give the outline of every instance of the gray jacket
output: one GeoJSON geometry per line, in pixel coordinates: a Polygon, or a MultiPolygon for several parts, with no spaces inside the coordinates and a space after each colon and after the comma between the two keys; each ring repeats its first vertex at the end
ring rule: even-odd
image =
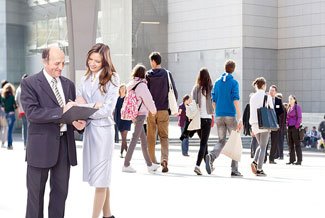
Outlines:
{"type": "MultiPolygon", "coordinates": [[[[193,100],[194,100],[199,104],[199,108],[201,108],[201,92],[202,92],[200,87],[197,85],[195,85],[192,90],[192,93],[191,93],[193,100]]],[[[206,107],[208,115],[209,114],[214,114],[214,112],[212,104],[211,93],[207,93],[206,107]]]]}

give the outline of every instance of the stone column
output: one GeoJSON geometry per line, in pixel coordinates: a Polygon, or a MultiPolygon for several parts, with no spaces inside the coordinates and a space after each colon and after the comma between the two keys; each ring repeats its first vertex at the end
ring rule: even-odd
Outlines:
{"type": "Polygon", "coordinates": [[[69,51],[69,73],[68,77],[78,85],[80,81],[80,77],[84,74],[85,70],[85,63],[86,55],[88,51],[96,42],[97,25],[98,17],[98,4],[96,0],[65,0],[66,7],[66,11],[68,31],[69,51]]]}

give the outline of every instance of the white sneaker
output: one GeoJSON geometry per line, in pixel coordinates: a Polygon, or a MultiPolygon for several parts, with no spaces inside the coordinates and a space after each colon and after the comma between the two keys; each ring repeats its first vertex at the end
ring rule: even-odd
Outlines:
{"type": "Polygon", "coordinates": [[[148,172],[151,173],[155,172],[160,166],[159,164],[152,163],[152,165],[150,166],[148,166],[148,172]]]}
{"type": "Polygon", "coordinates": [[[122,168],[122,172],[131,173],[136,173],[136,170],[131,167],[131,165],[130,165],[127,167],[123,166],[122,168]]]}

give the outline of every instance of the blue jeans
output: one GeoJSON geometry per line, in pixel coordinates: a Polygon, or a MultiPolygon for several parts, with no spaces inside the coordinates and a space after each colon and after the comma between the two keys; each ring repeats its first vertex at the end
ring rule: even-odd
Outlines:
{"type": "Polygon", "coordinates": [[[10,113],[6,113],[6,117],[8,125],[8,147],[11,147],[12,145],[13,139],[12,137],[14,124],[16,119],[15,117],[15,113],[13,112],[8,112],[10,113]]]}
{"type": "MultiPolygon", "coordinates": [[[[189,145],[189,138],[187,137],[183,139],[182,142],[181,146],[182,148],[182,154],[184,155],[188,155],[189,145]]],[[[181,127],[181,133],[183,133],[185,126],[183,127],[181,127]]]]}

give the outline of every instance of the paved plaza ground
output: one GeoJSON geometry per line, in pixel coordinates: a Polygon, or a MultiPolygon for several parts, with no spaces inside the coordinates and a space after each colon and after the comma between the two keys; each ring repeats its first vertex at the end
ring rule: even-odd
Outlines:
{"type": "MultiPolygon", "coordinates": [[[[190,157],[182,157],[179,144],[172,144],[170,148],[170,172],[162,174],[161,169],[154,175],[147,172],[145,164],[138,146],[131,163],[138,172],[134,174],[121,173],[123,161],[119,156],[119,148],[117,144],[114,155],[111,193],[112,205],[112,211],[116,218],[164,218],[168,217],[177,218],[187,218],[242,217],[324,217],[325,191],[325,153],[304,152],[303,166],[289,166],[285,164],[288,160],[279,160],[277,165],[265,164],[264,169],[268,176],[263,178],[257,177],[250,172],[250,160],[248,149],[244,149],[240,169],[244,176],[243,178],[230,178],[230,160],[222,155],[215,162],[216,169],[212,175],[207,175],[203,162],[201,168],[204,176],[198,176],[193,173],[198,147],[196,146],[190,147],[190,157]]],[[[20,218],[24,217],[26,202],[26,187],[25,183],[26,165],[24,161],[25,154],[21,140],[14,143],[14,150],[0,149],[0,218],[20,218]]],[[[79,165],[72,168],[71,173],[69,194],[66,204],[66,218],[91,218],[93,195],[94,189],[82,181],[82,153],[81,142],[77,142],[79,146],[77,150],[79,165]]],[[[47,207],[49,186],[47,186],[45,211],[47,207]]],[[[47,217],[47,210],[44,215],[47,217]]]]}

